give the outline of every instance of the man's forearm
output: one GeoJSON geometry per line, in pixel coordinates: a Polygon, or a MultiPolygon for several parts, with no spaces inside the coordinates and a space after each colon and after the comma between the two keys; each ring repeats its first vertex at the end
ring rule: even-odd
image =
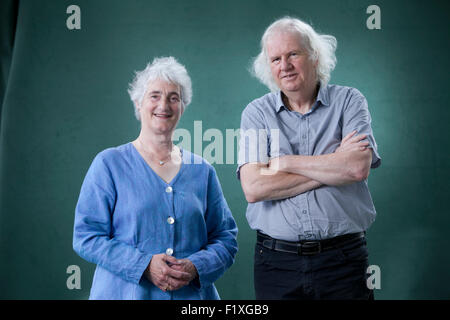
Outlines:
{"type": "Polygon", "coordinates": [[[278,170],[285,172],[299,174],[327,185],[343,185],[366,179],[369,173],[372,153],[372,149],[367,149],[363,151],[356,151],[335,153],[315,156],[289,155],[278,158],[271,163],[272,170],[278,170]]]}
{"type": "Polygon", "coordinates": [[[286,199],[317,188],[321,186],[322,184],[307,177],[300,175],[281,171],[273,172],[270,174],[265,174],[266,166],[253,164],[249,164],[241,168],[241,182],[247,201],[251,203],[261,201],[286,199]]]}
{"type": "Polygon", "coordinates": [[[262,183],[259,193],[259,199],[256,201],[279,200],[284,199],[296,196],[303,193],[317,188],[323,185],[319,182],[297,174],[288,173],[284,172],[280,172],[276,174],[269,176],[265,176],[266,178],[261,179],[259,183],[262,183]]]}

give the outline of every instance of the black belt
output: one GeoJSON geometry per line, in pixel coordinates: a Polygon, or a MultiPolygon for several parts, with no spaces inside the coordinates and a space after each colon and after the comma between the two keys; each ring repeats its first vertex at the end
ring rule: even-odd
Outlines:
{"type": "Polygon", "coordinates": [[[282,252],[294,253],[300,255],[315,255],[321,252],[337,248],[350,243],[357,240],[365,237],[365,232],[363,232],[348,234],[328,239],[315,241],[305,241],[293,242],[275,239],[258,231],[257,234],[257,243],[269,249],[282,252]]]}

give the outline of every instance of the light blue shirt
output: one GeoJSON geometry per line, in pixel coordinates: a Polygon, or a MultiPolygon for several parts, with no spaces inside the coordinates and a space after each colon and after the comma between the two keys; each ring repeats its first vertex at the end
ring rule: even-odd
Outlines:
{"type": "MultiPolygon", "coordinates": [[[[310,111],[303,115],[285,107],[281,97],[281,92],[269,93],[251,102],[242,112],[240,147],[237,174],[243,164],[250,162],[268,163],[269,159],[285,155],[319,155],[333,153],[339,146],[343,137],[354,130],[359,134],[366,134],[372,150],[372,168],[378,167],[381,161],[371,127],[371,118],[365,98],[357,89],[334,85],[328,85],[319,89],[317,99],[310,111]],[[264,134],[259,134],[256,143],[251,143],[248,135],[242,134],[250,129],[261,130],[264,134]]],[[[290,241],[326,239],[345,234],[366,231],[375,219],[376,213],[369,190],[367,180],[342,186],[324,186],[284,200],[263,201],[248,204],[246,216],[251,228],[269,235],[274,238],[290,241]]]]}
{"type": "Polygon", "coordinates": [[[224,197],[214,168],[199,157],[182,149],[182,163],[178,173],[169,184],[158,176],[145,161],[132,144],[128,143],[115,148],[107,149],[96,156],[88,171],[82,186],[75,214],[73,248],[85,260],[97,264],[89,299],[220,299],[214,283],[232,265],[237,249],[237,227],[224,197]],[[187,258],[196,266],[199,278],[179,290],[164,292],[147,280],[143,274],[153,255],[161,253],[168,253],[177,258],[187,258]]]}

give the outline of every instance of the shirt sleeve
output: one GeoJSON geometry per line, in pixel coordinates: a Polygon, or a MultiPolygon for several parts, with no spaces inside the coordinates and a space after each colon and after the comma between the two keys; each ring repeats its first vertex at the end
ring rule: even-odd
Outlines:
{"type": "Polygon", "coordinates": [[[234,219],[223,195],[222,190],[215,171],[211,166],[208,179],[207,196],[207,209],[205,215],[205,219],[208,237],[208,243],[203,249],[187,257],[196,267],[199,277],[199,286],[205,286],[214,283],[233,263],[238,247],[236,238],[238,230],[234,219]]]}
{"type": "Polygon", "coordinates": [[[89,169],[82,185],[78,202],[75,211],[75,216],[73,242],[73,248],[78,255],[89,262],[97,264],[111,272],[130,282],[137,283],[141,280],[142,276],[152,257],[151,254],[144,253],[132,246],[121,241],[115,240],[112,228],[112,217],[114,213],[114,209],[116,194],[114,183],[108,168],[100,154],[94,160],[89,169]]]}
{"type": "Polygon", "coordinates": [[[241,122],[239,143],[238,164],[237,171],[236,169],[237,178],[240,179],[240,168],[247,163],[262,163],[267,164],[269,161],[269,141],[267,129],[263,118],[260,112],[251,104],[246,107],[242,113],[241,122]]]}
{"type": "Polygon", "coordinates": [[[366,99],[358,90],[354,89],[356,93],[351,98],[348,104],[344,110],[343,115],[342,137],[344,137],[351,132],[355,130],[357,135],[365,134],[368,136],[365,140],[369,142],[369,146],[372,150],[372,159],[371,168],[377,168],[381,163],[381,158],[379,155],[377,148],[377,144],[375,140],[371,126],[371,117],[366,99]]]}

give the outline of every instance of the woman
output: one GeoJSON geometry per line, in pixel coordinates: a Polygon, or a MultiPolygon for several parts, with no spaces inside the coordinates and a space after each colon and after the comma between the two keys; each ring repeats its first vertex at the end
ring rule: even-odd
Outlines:
{"type": "Polygon", "coordinates": [[[185,68],[172,57],[157,58],[142,71],[137,73],[129,89],[130,97],[134,103],[136,118],[141,121],[141,132],[135,141],[105,150],[96,156],[84,180],[76,209],[73,245],[75,251],[83,258],[97,265],[90,294],[91,299],[220,299],[213,283],[232,265],[237,249],[237,227],[222,193],[214,168],[198,156],[174,146],[171,139],[177,124],[192,96],[191,81],[185,68]]]}

